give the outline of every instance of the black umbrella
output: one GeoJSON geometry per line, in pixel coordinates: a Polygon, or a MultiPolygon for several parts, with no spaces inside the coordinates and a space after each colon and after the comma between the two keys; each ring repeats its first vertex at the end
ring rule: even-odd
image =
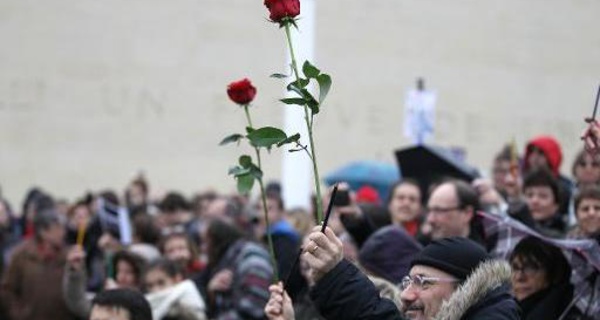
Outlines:
{"type": "Polygon", "coordinates": [[[437,182],[443,178],[454,178],[471,182],[480,176],[478,170],[459,160],[446,149],[440,147],[420,145],[397,150],[395,153],[402,177],[415,179],[420,183],[423,191],[427,191],[430,185],[437,182]]]}

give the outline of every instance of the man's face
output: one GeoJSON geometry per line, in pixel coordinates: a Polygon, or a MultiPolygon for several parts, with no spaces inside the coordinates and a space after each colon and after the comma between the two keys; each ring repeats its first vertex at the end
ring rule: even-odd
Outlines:
{"type": "Polygon", "coordinates": [[[131,320],[130,316],[129,311],[122,308],[118,308],[114,307],[94,305],[92,308],[89,320],[131,320]]]}
{"type": "Polygon", "coordinates": [[[525,188],[524,192],[527,205],[530,211],[532,216],[535,221],[542,221],[547,220],[553,217],[557,212],[558,208],[558,204],[556,201],[551,188],[547,186],[531,186],[525,188]]]}
{"type": "Polygon", "coordinates": [[[55,247],[61,247],[64,245],[65,233],[65,228],[62,224],[58,223],[54,223],[49,226],[45,229],[41,231],[41,235],[42,241],[51,245],[55,247]]]}
{"type": "Polygon", "coordinates": [[[427,221],[431,228],[431,237],[434,239],[456,236],[466,237],[469,233],[469,224],[473,215],[472,208],[467,208],[463,209],[459,208],[459,202],[455,186],[449,183],[444,183],[436,188],[433,192],[428,202],[428,209],[427,221]]]}
{"type": "Polygon", "coordinates": [[[417,186],[407,183],[403,183],[396,187],[392,195],[388,208],[389,212],[390,212],[392,221],[396,224],[415,220],[421,214],[421,196],[419,188],[417,186]]]}
{"type": "Polygon", "coordinates": [[[542,150],[536,147],[532,147],[532,148],[529,155],[527,159],[528,165],[530,169],[543,168],[549,168],[549,165],[545,155],[542,150]]]}
{"type": "Polygon", "coordinates": [[[502,160],[498,160],[494,162],[492,171],[493,177],[493,183],[495,188],[499,191],[504,191],[506,187],[506,183],[505,182],[506,176],[510,173],[510,169],[511,165],[510,161],[502,160]]]}
{"type": "MultiPolygon", "coordinates": [[[[413,283],[402,291],[401,295],[401,299],[403,307],[403,312],[408,319],[415,320],[427,320],[432,319],[438,312],[443,302],[449,298],[455,290],[456,286],[456,282],[446,281],[433,281],[421,287],[413,283]]],[[[423,277],[432,278],[436,278],[446,280],[454,279],[452,276],[440,270],[428,266],[414,265],[410,271],[410,276],[414,277],[418,275],[423,277]]]]}
{"type": "MultiPolygon", "coordinates": [[[[267,210],[270,223],[275,223],[282,219],[283,215],[282,208],[279,207],[278,202],[274,199],[266,198],[267,210]]],[[[261,224],[264,225],[267,223],[264,220],[263,208],[262,201],[258,201],[257,206],[258,216],[261,224]]]]}

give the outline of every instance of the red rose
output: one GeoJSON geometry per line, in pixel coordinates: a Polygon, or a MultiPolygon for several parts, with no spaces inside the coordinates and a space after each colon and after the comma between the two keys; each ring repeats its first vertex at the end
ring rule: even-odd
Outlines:
{"type": "Polygon", "coordinates": [[[300,0],[265,0],[264,3],[270,13],[270,19],[275,22],[281,23],[284,18],[293,18],[300,14],[300,0]]]}
{"type": "Polygon", "coordinates": [[[227,86],[227,93],[230,99],[234,102],[240,105],[246,105],[253,101],[257,91],[256,89],[247,78],[243,78],[245,79],[239,81],[233,82],[227,86]]]}

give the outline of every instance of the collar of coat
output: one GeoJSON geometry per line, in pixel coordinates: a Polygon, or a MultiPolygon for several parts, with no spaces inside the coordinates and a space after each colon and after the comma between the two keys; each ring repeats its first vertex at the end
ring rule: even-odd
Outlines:
{"type": "Polygon", "coordinates": [[[442,305],[434,320],[459,320],[466,313],[468,309],[484,299],[489,292],[510,281],[511,271],[509,264],[505,261],[499,260],[490,260],[480,264],[467,279],[442,305]]]}

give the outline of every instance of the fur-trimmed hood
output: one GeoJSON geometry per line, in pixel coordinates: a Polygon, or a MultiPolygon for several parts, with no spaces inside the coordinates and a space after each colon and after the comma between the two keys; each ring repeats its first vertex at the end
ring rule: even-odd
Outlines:
{"type": "MultiPolygon", "coordinates": [[[[494,313],[498,315],[492,319],[511,319],[510,314],[518,314],[518,309],[515,301],[508,296],[508,292],[498,292],[498,289],[502,290],[510,281],[511,269],[509,265],[506,261],[496,260],[490,260],[480,264],[467,279],[442,305],[438,313],[433,320],[452,320],[467,319],[474,315],[479,310],[472,310],[478,308],[486,308],[495,303],[504,303],[509,307],[514,306],[514,310],[506,310],[506,316],[499,315],[495,309],[494,313]],[[490,299],[490,305],[486,305],[486,299],[490,299]],[[489,297],[495,293],[497,297],[489,297]]],[[[486,315],[492,312],[485,312],[486,315]]],[[[505,309],[506,305],[501,307],[505,309]]]]}

